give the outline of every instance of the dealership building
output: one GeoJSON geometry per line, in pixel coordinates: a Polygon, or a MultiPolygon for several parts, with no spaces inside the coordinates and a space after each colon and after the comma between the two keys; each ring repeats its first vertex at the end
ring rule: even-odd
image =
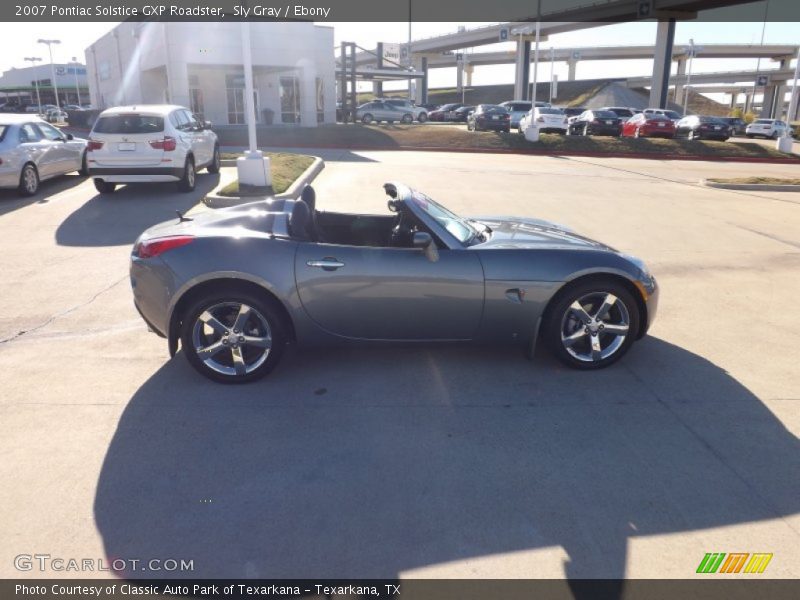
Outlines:
{"type": "MultiPolygon", "coordinates": [[[[182,104],[216,125],[243,125],[245,117],[242,23],[158,22],[123,22],[86,49],[89,88],[93,105],[100,109],[120,105],[162,103],[182,104]]],[[[308,22],[252,22],[250,26],[256,120],[260,124],[315,126],[320,123],[335,123],[335,74],[333,29],[308,22]]]]}
{"type": "Polygon", "coordinates": [[[19,106],[37,105],[40,99],[42,104],[55,104],[55,90],[58,90],[59,105],[75,104],[80,105],[89,103],[86,69],[84,65],[75,61],[70,63],[56,63],[51,66],[47,61],[33,66],[21,68],[13,68],[4,72],[0,77],[0,104],[7,104],[19,106]]]}

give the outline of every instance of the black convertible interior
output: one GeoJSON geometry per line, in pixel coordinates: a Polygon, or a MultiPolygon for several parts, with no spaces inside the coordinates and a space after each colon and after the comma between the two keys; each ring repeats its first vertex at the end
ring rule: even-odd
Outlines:
{"type": "Polygon", "coordinates": [[[294,238],[306,241],[353,246],[384,247],[412,247],[413,234],[418,231],[428,231],[409,210],[397,209],[394,215],[368,215],[316,211],[316,193],[310,185],[303,190],[300,200],[295,202],[289,221],[290,234],[294,238]]]}

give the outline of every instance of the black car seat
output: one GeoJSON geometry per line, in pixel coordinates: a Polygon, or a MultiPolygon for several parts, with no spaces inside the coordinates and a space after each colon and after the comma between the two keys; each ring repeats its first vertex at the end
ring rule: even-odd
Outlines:
{"type": "Polygon", "coordinates": [[[307,203],[302,200],[297,200],[294,204],[289,220],[289,232],[292,237],[303,241],[307,241],[313,239],[311,212],[307,203]]]}
{"type": "Polygon", "coordinates": [[[316,193],[313,187],[307,184],[303,189],[301,195],[300,200],[306,203],[310,211],[310,221],[309,230],[311,238],[317,241],[323,241],[323,232],[318,221],[318,212],[316,209],[316,193]]]}

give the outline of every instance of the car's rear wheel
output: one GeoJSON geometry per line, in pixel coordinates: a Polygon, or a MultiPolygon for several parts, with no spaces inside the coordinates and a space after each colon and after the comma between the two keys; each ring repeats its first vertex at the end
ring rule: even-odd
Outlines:
{"type": "Polygon", "coordinates": [[[544,337],[553,354],[561,361],[571,367],[586,370],[602,368],[614,363],[626,353],[634,341],[639,330],[640,316],[638,306],[627,288],[612,280],[595,279],[572,285],[560,293],[548,309],[544,326],[544,337]]]}
{"type": "Polygon", "coordinates": [[[39,188],[40,181],[37,169],[31,162],[23,166],[21,173],[18,188],[19,193],[24,196],[32,196],[36,194],[39,188]]]}
{"type": "Polygon", "coordinates": [[[87,162],[87,156],[85,151],[82,156],[81,167],[79,171],[78,170],[79,175],[84,176],[88,176],[89,174],[87,162]]]}
{"type": "Polygon", "coordinates": [[[117,184],[113,183],[107,182],[101,179],[94,179],[94,185],[97,191],[102,194],[109,194],[114,192],[117,188],[117,184]]]}
{"type": "Polygon", "coordinates": [[[286,342],[285,328],[278,313],[270,303],[246,292],[232,292],[211,294],[199,300],[188,309],[184,315],[181,333],[181,343],[189,363],[201,374],[212,380],[223,383],[246,383],[259,379],[269,373],[280,361],[286,342]]]}
{"type": "Polygon", "coordinates": [[[373,121],[373,117],[370,113],[366,113],[368,114],[363,115],[361,121],[365,124],[369,124],[373,121]]]}
{"type": "Polygon", "coordinates": [[[401,119],[401,122],[405,124],[409,124],[413,122],[413,116],[410,114],[404,114],[401,119]]]}
{"type": "Polygon", "coordinates": [[[215,146],[211,163],[207,166],[207,171],[212,174],[216,174],[220,172],[221,160],[219,146],[215,146]]]}
{"type": "Polygon", "coordinates": [[[195,189],[196,181],[196,173],[195,164],[193,159],[190,155],[186,160],[182,179],[178,183],[178,190],[185,193],[191,192],[195,189]]]}

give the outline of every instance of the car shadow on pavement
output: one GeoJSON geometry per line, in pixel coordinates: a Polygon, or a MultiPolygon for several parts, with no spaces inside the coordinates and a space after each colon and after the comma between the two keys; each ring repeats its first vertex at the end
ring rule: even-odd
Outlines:
{"type": "MultiPolygon", "coordinates": [[[[96,492],[95,517],[108,557],[193,559],[194,571],[167,575],[203,578],[378,578],[413,577],[413,570],[471,559],[459,574],[469,578],[484,557],[499,561],[513,577],[553,577],[536,569],[541,557],[505,554],[558,546],[566,553],[562,575],[571,579],[625,577],[629,539],[776,519],[800,511],[800,446],[796,437],[749,391],[712,362],[662,340],[651,338],[642,341],[622,363],[600,372],[578,372],[561,367],[545,355],[528,364],[515,348],[445,347],[353,347],[292,351],[269,378],[246,387],[212,384],[193,372],[180,354],[165,364],[134,394],[120,420],[103,465],[96,492]]],[[[686,577],[692,576],[702,557],[679,552],[662,560],[686,564],[686,577]]],[[[748,539],[735,539],[735,547],[747,551],[748,539]]]]}
{"type": "Polygon", "coordinates": [[[84,203],[61,223],[56,232],[56,243],[65,246],[115,246],[132,244],[143,231],[153,225],[176,217],[176,210],[184,212],[196,205],[219,183],[219,175],[198,174],[195,191],[181,194],[174,183],[134,184],[120,186],[114,194],[97,194],[84,203]]]}
{"type": "Polygon", "coordinates": [[[41,182],[38,192],[32,196],[20,196],[17,190],[4,189],[0,190],[0,216],[21,208],[34,204],[39,203],[43,204],[48,202],[53,196],[78,186],[87,180],[87,178],[76,173],[72,173],[41,182]]]}

